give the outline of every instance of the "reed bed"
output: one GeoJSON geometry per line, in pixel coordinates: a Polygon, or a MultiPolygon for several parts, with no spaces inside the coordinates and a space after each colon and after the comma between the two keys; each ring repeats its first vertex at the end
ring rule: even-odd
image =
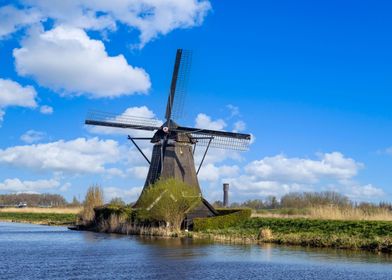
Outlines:
{"type": "Polygon", "coordinates": [[[183,232],[174,230],[172,228],[159,226],[160,227],[146,226],[142,226],[134,224],[128,221],[127,217],[125,215],[121,215],[111,214],[109,218],[105,220],[99,220],[97,225],[95,229],[99,232],[114,233],[130,235],[154,236],[165,237],[174,237],[183,236],[184,234],[183,232]]]}
{"type": "Polygon", "coordinates": [[[377,207],[371,208],[340,207],[336,206],[318,206],[314,207],[311,207],[303,210],[301,214],[296,211],[291,212],[289,211],[264,211],[261,213],[252,213],[252,217],[257,218],[307,218],[311,219],[332,220],[368,221],[392,221],[392,211],[386,208],[381,208],[377,207]]]}
{"type": "Polygon", "coordinates": [[[355,220],[378,221],[392,221],[392,213],[389,209],[383,208],[354,208],[352,207],[340,208],[332,206],[321,206],[317,207],[309,208],[309,217],[317,219],[342,220],[355,220]]]}

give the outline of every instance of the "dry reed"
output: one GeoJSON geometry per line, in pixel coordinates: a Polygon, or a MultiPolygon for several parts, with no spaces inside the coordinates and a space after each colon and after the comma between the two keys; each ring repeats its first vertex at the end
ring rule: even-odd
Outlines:
{"type": "Polygon", "coordinates": [[[266,227],[267,228],[261,228],[259,232],[258,237],[257,239],[259,240],[268,241],[272,239],[273,237],[272,230],[270,228],[266,227]]]}
{"type": "Polygon", "coordinates": [[[367,209],[348,207],[344,207],[340,208],[335,206],[319,206],[317,207],[313,207],[309,209],[309,216],[312,218],[319,219],[342,220],[362,220],[385,221],[392,221],[392,213],[390,210],[383,208],[375,208],[367,209]]]}
{"type": "Polygon", "coordinates": [[[307,214],[301,215],[295,215],[272,213],[253,213],[251,217],[270,218],[305,218],[314,219],[337,220],[357,220],[380,221],[392,221],[392,211],[388,209],[384,208],[364,208],[344,207],[332,206],[321,206],[311,207],[306,210],[307,214]]]}
{"type": "Polygon", "coordinates": [[[30,207],[22,208],[9,207],[5,208],[0,208],[0,212],[7,213],[44,213],[65,214],[79,214],[82,209],[82,207],[62,208],[55,207],[51,208],[30,207]]]}

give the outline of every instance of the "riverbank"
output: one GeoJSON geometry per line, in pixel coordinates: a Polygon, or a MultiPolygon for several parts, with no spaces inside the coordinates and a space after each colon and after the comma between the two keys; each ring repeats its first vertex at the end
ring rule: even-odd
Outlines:
{"type": "MultiPolygon", "coordinates": [[[[379,212],[359,213],[342,209],[337,209],[320,208],[310,216],[297,216],[298,214],[309,215],[309,213],[297,213],[287,212],[271,213],[275,215],[294,214],[294,217],[268,217],[269,213],[257,213],[263,217],[255,217],[254,212],[251,218],[251,209],[217,209],[220,215],[216,217],[195,219],[193,231],[173,231],[164,227],[150,227],[143,223],[138,225],[136,211],[129,207],[111,205],[94,209],[95,215],[94,222],[89,226],[73,227],[75,229],[131,235],[176,237],[186,237],[196,239],[207,239],[219,242],[224,242],[240,244],[252,244],[270,243],[308,247],[362,250],[392,253],[392,221],[388,221],[390,213],[379,212]],[[324,217],[333,217],[336,219],[316,218],[318,214],[324,217]],[[350,217],[354,219],[344,219],[350,217]]],[[[49,225],[74,225],[81,208],[4,208],[0,209],[0,221],[49,225]]]]}
{"type": "Polygon", "coordinates": [[[74,225],[76,221],[77,214],[69,213],[45,213],[23,212],[6,212],[0,211],[0,221],[5,222],[10,222],[27,223],[45,225],[56,225],[61,226],[70,225],[74,225]]]}
{"type": "Polygon", "coordinates": [[[270,243],[308,247],[314,247],[359,250],[392,253],[392,221],[349,220],[335,220],[300,218],[282,218],[250,217],[250,209],[219,209],[221,215],[215,217],[194,219],[193,231],[173,231],[164,227],[150,227],[145,224],[140,226],[135,218],[136,214],[132,209],[124,208],[103,207],[95,209],[95,219],[91,226],[80,228],[86,230],[101,232],[134,235],[176,237],[187,237],[195,239],[209,239],[215,241],[242,244],[259,243],[270,243]]]}
{"type": "Polygon", "coordinates": [[[252,218],[238,225],[223,229],[209,229],[194,231],[172,231],[166,228],[146,227],[136,227],[126,223],[116,223],[112,225],[107,224],[105,227],[83,228],[83,230],[90,230],[98,232],[113,233],[128,235],[135,235],[165,237],[176,238],[191,238],[197,240],[209,240],[220,243],[241,244],[271,244],[288,245],[317,248],[327,248],[357,250],[388,253],[392,253],[392,223],[388,222],[374,222],[364,221],[359,223],[354,221],[313,220],[301,219],[287,219],[279,218],[275,219],[267,218],[252,218]],[[259,227],[262,223],[263,227],[259,227]]]}
{"type": "Polygon", "coordinates": [[[392,253],[392,222],[386,221],[353,221],[331,220],[324,220],[297,218],[251,218],[241,222],[234,226],[218,229],[197,229],[192,235],[193,238],[208,238],[217,241],[240,243],[270,243],[301,246],[308,247],[320,247],[341,249],[364,250],[380,252],[392,253]]]}

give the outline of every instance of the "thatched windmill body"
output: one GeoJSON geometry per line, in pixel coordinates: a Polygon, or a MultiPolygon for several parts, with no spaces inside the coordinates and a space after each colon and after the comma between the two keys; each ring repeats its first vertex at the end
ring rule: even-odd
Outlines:
{"type": "MultiPolygon", "coordinates": [[[[128,136],[128,139],[132,141],[136,147],[149,164],[149,171],[145,182],[144,189],[147,188],[160,178],[173,178],[183,181],[192,187],[196,188],[201,195],[201,191],[197,177],[209,148],[215,148],[240,150],[246,150],[251,138],[249,134],[238,133],[181,126],[174,121],[182,114],[191,59],[191,52],[186,50],[178,49],[176,55],[169,95],[166,108],[165,121],[162,126],[158,120],[129,116],[117,116],[100,112],[91,112],[85,122],[86,124],[91,125],[150,131],[155,131],[153,138],[135,137],[128,136]],[[151,157],[150,159],[146,156],[134,140],[148,140],[154,145],[151,157]],[[205,147],[204,155],[196,171],[194,159],[194,153],[197,146],[205,147]]],[[[211,216],[217,213],[203,198],[203,207],[197,210],[193,216],[211,216]]]]}

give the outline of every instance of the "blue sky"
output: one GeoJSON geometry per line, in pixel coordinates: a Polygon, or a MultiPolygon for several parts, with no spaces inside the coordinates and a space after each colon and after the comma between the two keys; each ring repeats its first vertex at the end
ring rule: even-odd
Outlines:
{"type": "MultiPolygon", "coordinates": [[[[199,0],[173,1],[119,0],[114,2],[23,0],[19,1],[0,1],[0,111],[3,116],[0,129],[0,192],[50,192],[63,194],[69,200],[75,195],[82,198],[88,186],[96,182],[103,186],[107,199],[120,195],[128,201],[135,200],[142,187],[147,166],[142,158],[127,140],[123,131],[86,128],[83,123],[88,111],[94,109],[120,114],[127,113],[148,117],[163,118],[176,48],[193,49],[193,60],[186,104],[187,114],[179,122],[185,125],[198,125],[207,128],[231,130],[236,128],[254,135],[255,140],[249,151],[241,154],[229,151],[212,150],[199,179],[205,196],[212,200],[221,199],[222,182],[231,182],[231,199],[236,201],[273,195],[280,196],[291,191],[338,191],[360,201],[391,201],[392,179],[389,172],[392,165],[391,67],[392,63],[391,4],[387,1],[329,1],[321,4],[310,1],[243,1],[240,5],[234,1],[203,1],[199,0]]],[[[150,145],[142,144],[145,151],[150,152],[150,145]]]]}

